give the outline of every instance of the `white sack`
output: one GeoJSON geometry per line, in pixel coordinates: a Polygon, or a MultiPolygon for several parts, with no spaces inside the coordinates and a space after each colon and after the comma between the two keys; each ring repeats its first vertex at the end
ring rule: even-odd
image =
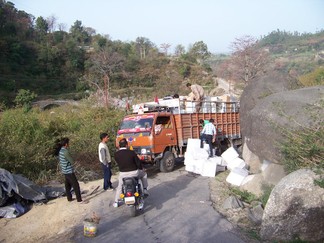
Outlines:
{"type": "Polygon", "coordinates": [[[240,168],[236,167],[234,168],[233,168],[228,176],[227,175],[226,181],[231,184],[236,186],[240,186],[245,178],[246,177],[248,176],[248,171],[245,169],[240,168]]]}
{"type": "Polygon", "coordinates": [[[232,169],[237,167],[238,168],[242,168],[240,169],[246,168],[246,164],[245,161],[240,158],[236,157],[238,158],[236,158],[232,160],[227,163],[227,166],[229,170],[233,170],[232,169]]]}
{"type": "Polygon", "coordinates": [[[225,152],[224,151],[221,155],[222,158],[228,163],[236,158],[240,157],[239,156],[239,155],[233,147],[228,148],[225,152]]]}
{"type": "Polygon", "coordinates": [[[216,163],[218,165],[222,165],[222,158],[218,156],[215,156],[211,158],[208,158],[208,161],[212,161],[216,163]]]}
{"type": "Polygon", "coordinates": [[[186,171],[192,172],[196,174],[201,174],[203,169],[203,164],[205,160],[201,159],[199,160],[188,160],[185,168],[186,171]]]}
{"type": "Polygon", "coordinates": [[[187,146],[187,150],[185,151],[190,151],[194,148],[200,148],[200,139],[195,139],[189,138],[188,141],[187,146]]]}
{"type": "Polygon", "coordinates": [[[185,154],[185,161],[187,158],[192,159],[196,159],[198,160],[203,159],[207,159],[209,155],[208,152],[203,149],[199,148],[194,148],[189,151],[187,150],[185,154]]]}
{"type": "Polygon", "coordinates": [[[216,174],[217,162],[216,160],[206,159],[208,160],[204,160],[201,173],[202,176],[213,177],[215,177],[216,174]]]}

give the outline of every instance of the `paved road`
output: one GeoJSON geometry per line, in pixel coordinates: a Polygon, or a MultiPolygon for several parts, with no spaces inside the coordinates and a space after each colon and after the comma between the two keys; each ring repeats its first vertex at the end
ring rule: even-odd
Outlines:
{"type": "Polygon", "coordinates": [[[112,207],[114,192],[110,194],[108,200],[98,202],[96,209],[102,217],[98,228],[97,236],[93,238],[84,237],[82,233],[83,229],[83,225],[78,226],[75,230],[76,232],[69,242],[110,242],[108,243],[121,242],[133,243],[141,242],[156,243],[175,242],[180,243],[226,242],[235,243],[244,242],[229,222],[215,211],[212,207],[208,186],[210,178],[191,174],[184,170],[184,166],[180,166],[170,173],[157,173],[154,171],[149,174],[149,188],[150,196],[146,199],[144,212],[136,217],[130,217],[125,206],[117,208],[112,207]]]}

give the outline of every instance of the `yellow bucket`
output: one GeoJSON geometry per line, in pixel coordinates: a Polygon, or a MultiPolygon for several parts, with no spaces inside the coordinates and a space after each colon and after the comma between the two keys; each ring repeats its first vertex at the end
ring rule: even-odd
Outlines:
{"type": "Polygon", "coordinates": [[[89,237],[95,237],[97,233],[97,223],[93,222],[92,219],[86,219],[82,222],[84,222],[84,236],[89,237]]]}

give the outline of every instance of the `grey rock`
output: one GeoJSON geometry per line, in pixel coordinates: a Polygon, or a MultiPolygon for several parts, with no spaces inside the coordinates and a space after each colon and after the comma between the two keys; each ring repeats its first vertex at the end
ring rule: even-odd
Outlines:
{"type": "Polygon", "coordinates": [[[243,145],[243,149],[242,156],[245,161],[247,164],[249,168],[250,173],[255,174],[255,173],[259,173],[262,171],[260,171],[262,164],[262,163],[258,157],[257,155],[256,155],[248,148],[247,143],[244,143],[243,145]]]}
{"type": "Polygon", "coordinates": [[[242,202],[236,197],[235,196],[231,196],[229,197],[224,201],[223,206],[224,209],[228,209],[243,208],[244,206],[242,202]]]}
{"type": "Polygon", "coordinates": [[[264,210],[260,234],[263,240],[270,240],[287,241],[296,239],[297,237],[301,240],[310,242],[313,241],[324,242],[324,189],[314,183],[314,179],[320,179],[323,174],[317,174],[310,170],[306,169],[301,169],[284,177],[273,189],[264,210]]]}
{"type": "Polygon", "coordinates": [[[248,216],[251,221],[255,224],[257,225],[261,225],[262,221],[262,217],[263,217],[264,210],[261,204],[258,205],[253,207],[254,208],[249,209],[249,211],[248,216]]]}
{"type": "MultiPolygon", "coordinates": [[[[324,96],[324,85],[295,90],[276,93],[266,97],[259,101],[251,110],[247,111],[241,110],[240,114],[244,114],[246,111],[245,119],[241,118],[242,134],[245,138],[248,147],[261,161],[266,160],[277,163],[280,163],[282,157],[278,148],[278,146],[283,140],[282,132],[286,130],[289,131],[301,129],[305,127],[316,126],[314,116],[322,113],[322,107],[319,105],[324,96]]],[[[323,118],[318,117],[317,121],[323,120],[323,118]]]]}

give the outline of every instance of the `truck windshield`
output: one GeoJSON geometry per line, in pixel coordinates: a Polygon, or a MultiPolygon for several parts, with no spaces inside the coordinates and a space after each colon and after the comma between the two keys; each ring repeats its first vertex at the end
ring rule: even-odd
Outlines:
{"type": "Polygon", "coordinates": [[[126,117],[121,124],[120,128],[118,132],[119,134],[123,133],[134,132],[139,132],[150,131],[152,128],[153,121],[153,117],[150,117],[135,116],[131,117],[126,117]]]}

